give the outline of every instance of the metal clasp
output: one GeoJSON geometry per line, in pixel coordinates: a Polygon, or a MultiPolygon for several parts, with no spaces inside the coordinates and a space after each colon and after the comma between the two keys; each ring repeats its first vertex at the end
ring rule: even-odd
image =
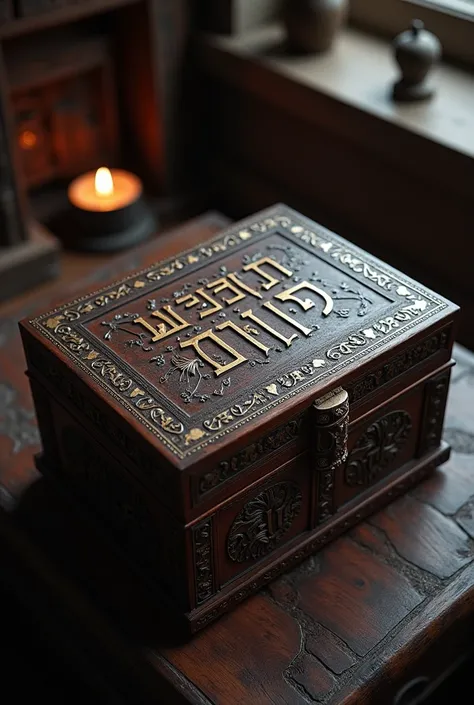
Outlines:
{"type": "Polygon", "coordinates": [[[313,402],[314,416],[314,441],[313,452],[316,469],[323,470],[334,470],[347,459],[348,452],[347,448],[349,415],[349,400],[347,391],[340,387],[313,402]]]}

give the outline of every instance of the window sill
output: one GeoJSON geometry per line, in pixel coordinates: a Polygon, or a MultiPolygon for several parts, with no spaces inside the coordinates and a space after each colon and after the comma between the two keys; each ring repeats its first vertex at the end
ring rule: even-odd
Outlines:
{"type": "Polygon", "coordinates": [[[355,141],[362,141],[367,148],[384,153],[406,166],[412,162],[413,168],[427,172],[438,171],[437,178],[443,179],[442,171],[448,171],[446,184],[452,187],[453,167],[460,182],[457,186],[467,194],[472,194],[472,176],[474,149],[474,76],[462,69],[443,64],[434,69],[432,79],[437,88],[436,95],[426,103],[396,104],[390,98],[391,87],[398,74],[389,42],[349,27],[342,31],[332,51],[327,54],[297,57],[284,54],[282,28],[275,24],[235,37],[205,36],[202,46],[202,57],[206,70],[217,78],[245,90],[250,91],[307,121],[312,121],[333,131],[340,131],[355,141]],[[347,111],[332,109],[329,125],[327,100],[347,111]],[[446,158],[454,159],[451,168],[447,168],[446,158]]]}
{"type": "Polygon", "coordinates": [[[324,55],[297,57],[285,55],[283,51],[283,34],[279,25],[272,25],[235,37],[212,37],[207,40],[215,48],[239,57],[257,61],[267,68],[297,84],[325,94],[375,116],[470,157],[474,157],[474,76],[465,70],[442,64],[433,70],[433,82],[437,88],[436,96],[429,101],[411,104],[396,104],[390,98],[391,86],[398,73],[388,42],[352,28],[344,28],[332,51],[324,55]]]}

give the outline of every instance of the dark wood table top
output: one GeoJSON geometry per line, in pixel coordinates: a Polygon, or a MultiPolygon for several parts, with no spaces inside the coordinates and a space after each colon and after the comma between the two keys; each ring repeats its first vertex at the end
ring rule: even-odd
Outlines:
{"type": "MultiPolygon", "coordinates": [[[[313,703],[343,704],[376,703],[406,705],[434,686],[441,673],[471,648],[474,605],[474,355],[458,346],[444,434],[453,448],[452,458],[434,475],[245,602],[185,644],[174,644],[165,619],[152,595],[109,548],[106,542],[66,499],[58,496],[34,470],[32,457],[39,445],[15,320],[60,298],[67,298],[76,286],[59,283],[47,290],[42,298],[35,292],[0,309],[0,407],[0,499],[5,511],[0,518],[0,536],[7,540],[4,562],[6,581],[42,614],[50,629],[65,642],[86,644],[91,669],[96,669],[113,688],[118,702],[152,702],[232,705],[242,703],[305,705],[313,703]]],[[[100,282],[204,240],[225,223],[219,215],[211,214],[109,262],[82,283],[100,282]]]]}

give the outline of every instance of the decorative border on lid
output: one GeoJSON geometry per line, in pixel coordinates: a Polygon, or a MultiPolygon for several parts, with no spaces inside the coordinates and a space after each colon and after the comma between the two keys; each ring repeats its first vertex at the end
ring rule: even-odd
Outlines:
{"type": "Polygon", "coordinates": [[[369,351],[378,349],[403,333],[421,324],[448,307],[449,302],[395,272],[338,236],[313,223],[281,204],[241,223],[199,247],[184,252],[166,261],[146,268],[90,295],[81,297],[31,320],[30,324],[57,347],[82,370],[122,405],[180,459],[188,457],[286,400],[338,373],[350,364],[359,361],[369,351]],[[145,289],[155,289],[163,282],[178,278],[184,269],[193,271],[231,249],[243,247],[250,241],[280,230],[296,240],[328,262],[332,261],[350,273],[396,298],[400,304],[393,314],[355,332],[326,350],[320,357],[306,362],[299,367],[264,385],[217,415],[204,419],[199,427],[188,428],[160,401],[147,392],[99,346],[85,338],[73,325],[97,309],[106,310],[113,308],[117,301],[140,293],[145,289]]]}

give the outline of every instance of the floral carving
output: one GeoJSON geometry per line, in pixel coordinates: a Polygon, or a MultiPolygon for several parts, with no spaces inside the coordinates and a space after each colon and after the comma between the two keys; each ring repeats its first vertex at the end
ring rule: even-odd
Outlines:
{"type": "Polygon", "coordinates": [[[184,381],[186,385],[185,390],[180,394],[185,403],[189,403],[195,398],[202,402],[209,400],[209,395],[200,393],[198,391],[202,381],[211,377],[209,373],[202,374],[200,368],[204,368],[204,363],[198,358],[190,359],[175,353],[171,360],[171,365],[168,371],[160,379],[160,383],[165,383],[176,371],[180,383],[184,381]]]}
{"type": "Polygon", "coordinates": [[[302,502],[302,496],[297,484],[290,482],[281,482],[273,485],[264,490],[247,502],[235,519],[229,531],[227,542],[227,550],[229,557],[232,561],[240,563],[250,560],[258,560],[273,550],[289,530],[301,510],[302,502]]]}

